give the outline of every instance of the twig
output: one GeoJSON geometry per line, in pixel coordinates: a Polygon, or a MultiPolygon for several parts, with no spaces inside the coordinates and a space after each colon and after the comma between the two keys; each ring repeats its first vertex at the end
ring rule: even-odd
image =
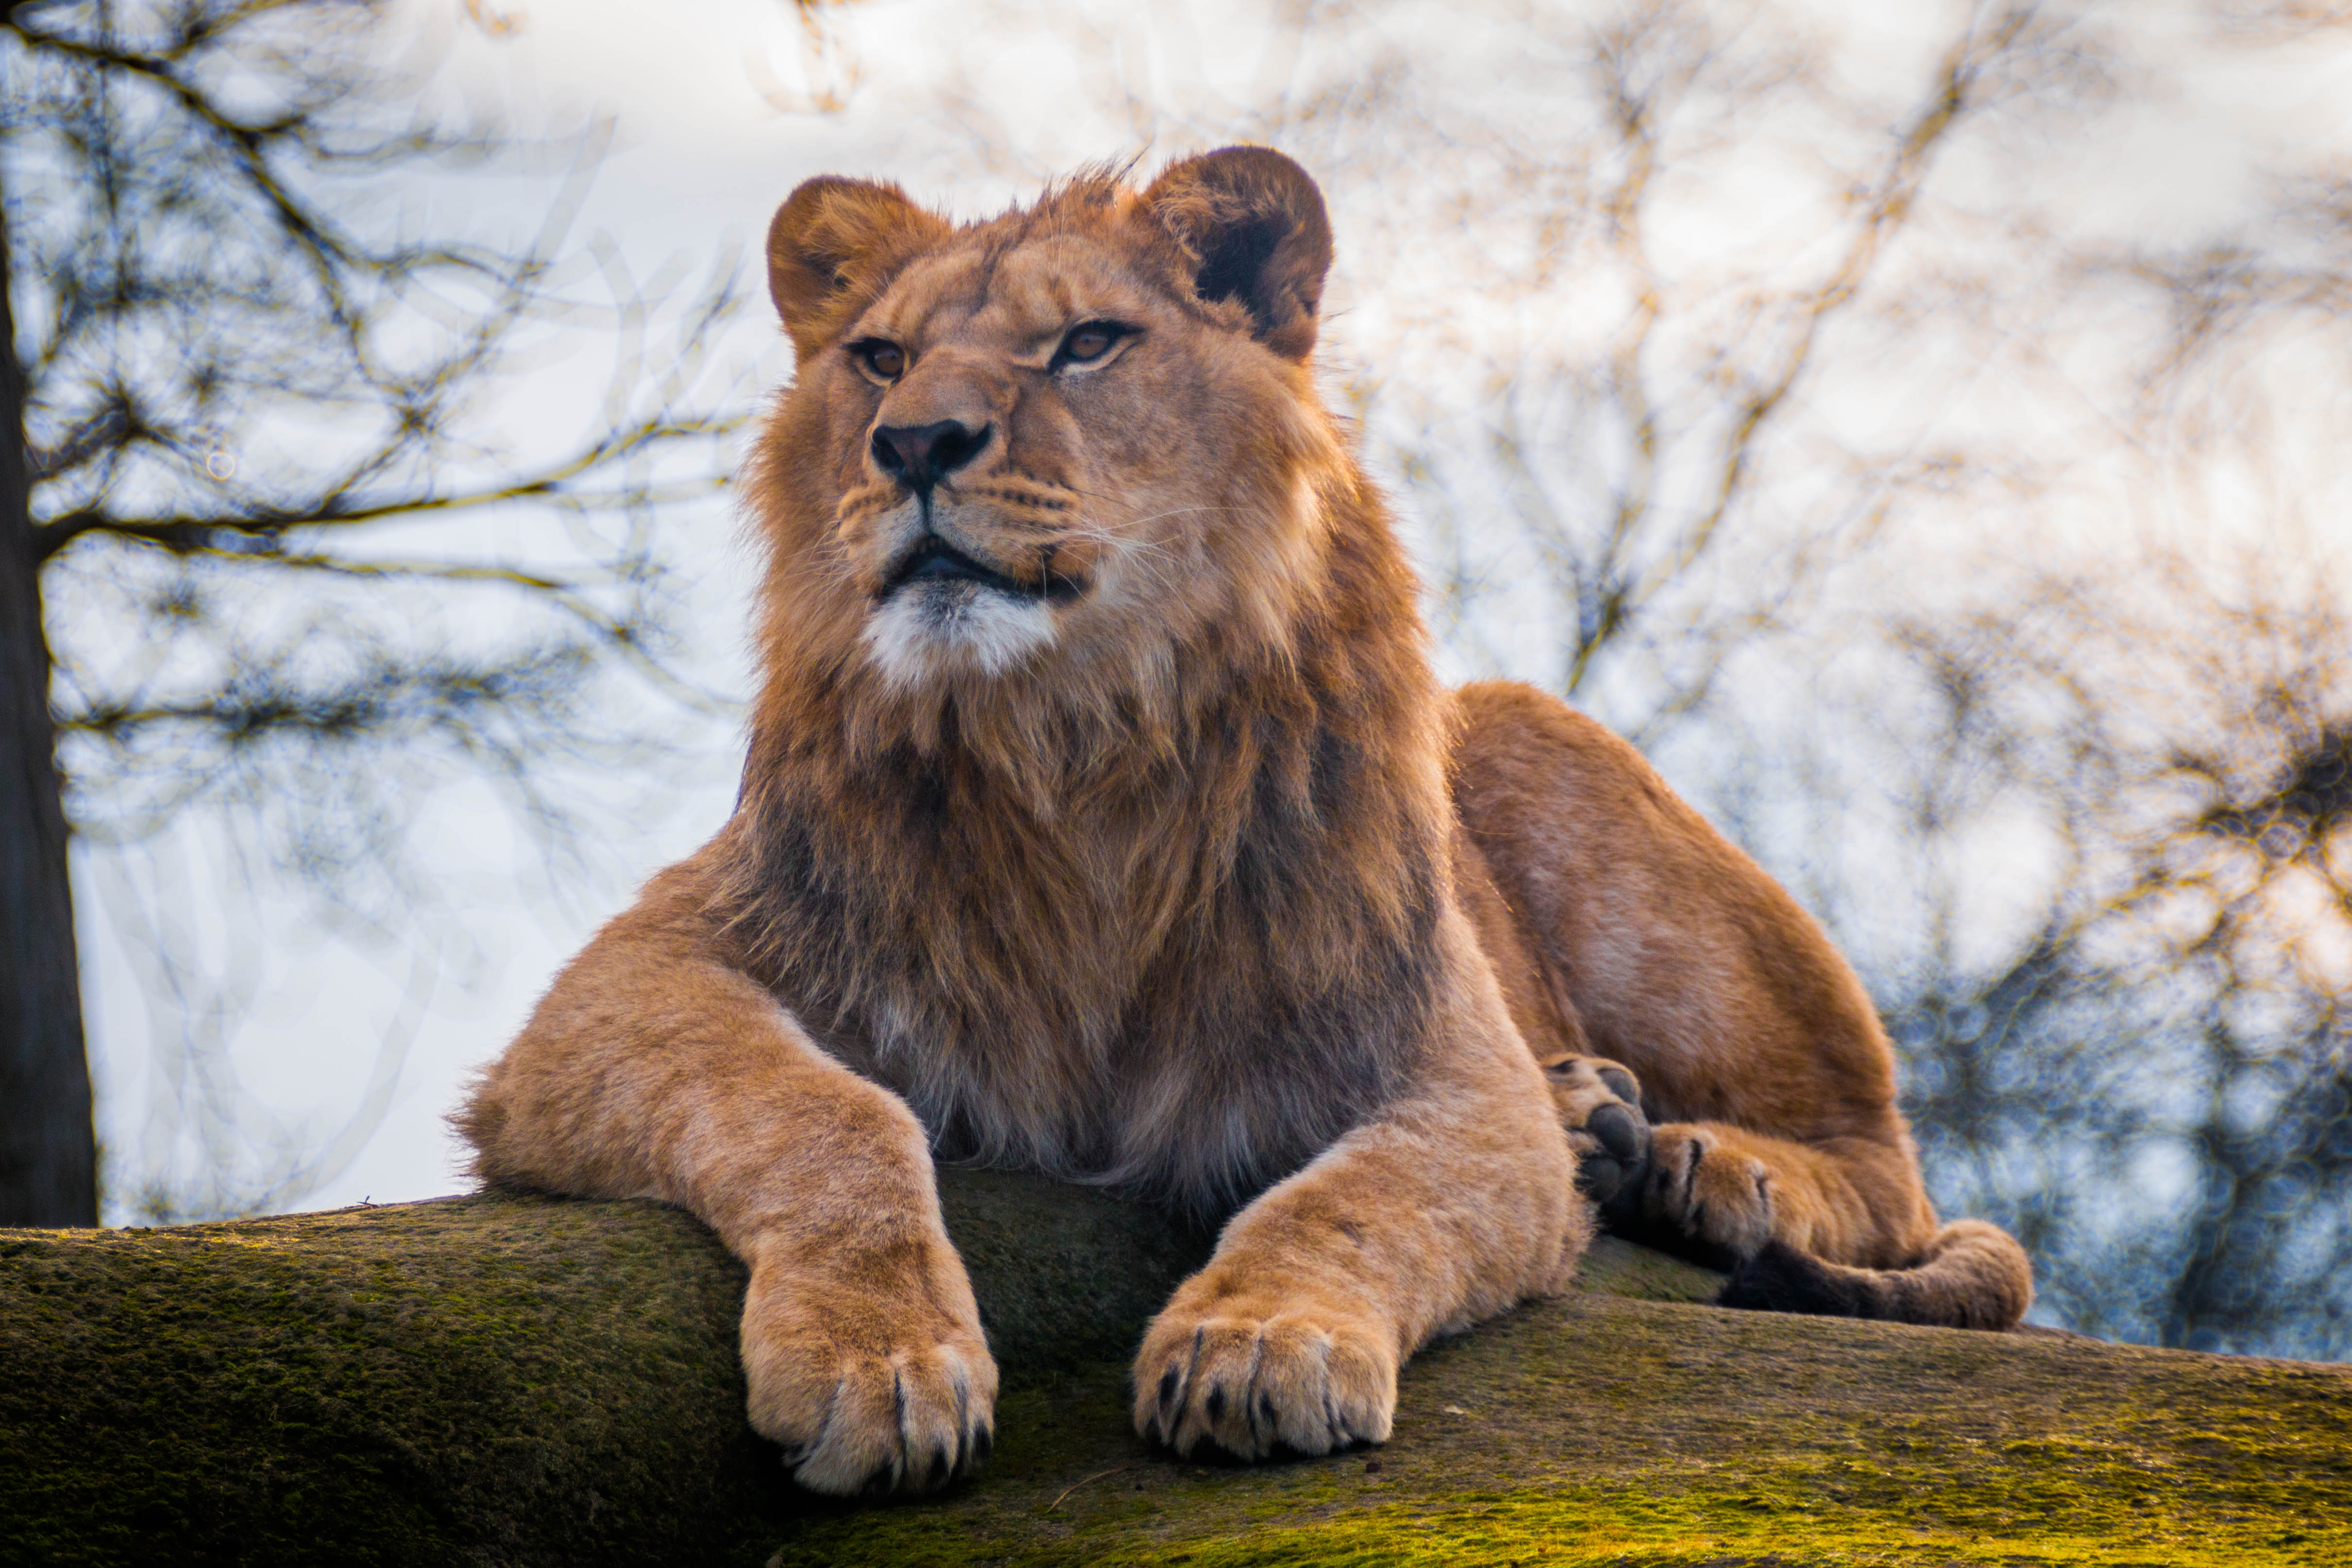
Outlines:
{"type": "Polygon", "coordinates": [[[1132,1468],[1131,1463],[1122,1463],[1084,1478],[1067,1488],[1048,1504],[1045,1511],[1050,1512],[1079,1488],[1108,1476],[1132,1468]]]}

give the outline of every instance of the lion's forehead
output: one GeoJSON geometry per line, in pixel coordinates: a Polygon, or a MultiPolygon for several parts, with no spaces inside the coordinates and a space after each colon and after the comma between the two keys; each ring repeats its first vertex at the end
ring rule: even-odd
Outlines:
{"type": "Polygon", "coordinates": [[[948,341],[1024,358],[1049,354],[1065,331],[1078,321],[1099,319],[1130,320],[1157,311],[1151,291],[1114,247],[1089,236],[1064,235],[1034,238],[1007,247],[970,241],[914,259],[858,325],[857,335],[887,337],[916,352],[948,341]]]}

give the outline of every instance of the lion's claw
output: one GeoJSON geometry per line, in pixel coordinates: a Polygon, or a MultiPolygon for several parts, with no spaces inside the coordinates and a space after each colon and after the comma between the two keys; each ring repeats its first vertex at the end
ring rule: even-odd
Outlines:
{"type": "Polygon", "coordinates": [[[1242,1459],[1258,1459],[1282,1449],[1310,1456],[1389,1437],[1395,1402],[1396,1356],[1385,1335],[1351,1313],[1284,1301],[1250,1304],[1228,1299],[1195,1312],[1173,1302],[1153,1324],[1136,1364],[1134,1422],[1139,1434],[1186,1456],[1204,1446],[1242,1459]]]}
{"type": "Polygon", "coordinates": [[[1723,1144],[1723,1135],[1700,1125],[1668,1124],[1654,1129],[1650,1171],[1640,1194],[1640,1210],[1651,1224],[1728,1263],[1753,1257],[1774,1235],[1773,1191],[1769,1170],[1760,1160],[1723,1144]]]}
{"type": "Polygon", "coordinates": [[[779,1445],[796,1482],[813,1490],[843,1496],[910,1494],[938,1490],[976,1468],[991,1451],[997,1371],[977,1324],[963,1322],[924,1301],[881,1298],[845,1303],[838,1282],[819,1275],[800,1280],[755,1266],[742,1325],[742,1351],[752,1427],[779,1445]]]}

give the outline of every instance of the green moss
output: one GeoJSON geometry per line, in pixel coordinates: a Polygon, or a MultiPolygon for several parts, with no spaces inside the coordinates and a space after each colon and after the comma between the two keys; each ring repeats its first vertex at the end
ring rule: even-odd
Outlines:
{"type": "Polygon", "coordinates": [[[1734,1313],[1690,1303],[1715,1278],[1616,1242],[1597,1250],[1579,1292],[1431,1349],[1405,1372],[1395,1439],[1381,1450],[1249,1469],[1181,1463],[1143,1448],[1127,1430],[1124,1362],[1146,1317],[1209,1244],[1101,1195],[1010,1177],[950,1173],[944,1197],[1007,1375],[997,1458],[979,1480],[926,1504],[854,1508],[801,1495],[742,1422],[733,1339],[743,1274],[691,1219],[658,1207],[492,1197],[175,1231],[0,1234],[0,1558],[58,1563],[189,1562],[347,1562],[845,1563],[2333,1563],[2352,1559],[2352,1369],[2187,1355],[2103,1344],[1734,1313]]]}
{"type": "Polygon", "coordinates": [[[2352,1432],[2347,1432],[2346,1372],[2053,1342],[1736,1314],[1626,1301],[1573,1300],[1535,1307],[1424,1356],[1404,1377],[1396,1439],[1381,1451],[1243,1471],[1173,1464],[1127,1439],[1115,1370],[1037,1393],[1055,1425],[985,1481],[949,1502],[806,1522],[782,1537],[778,1563],[2335,1563],[2352,1560],[2352,1432]],[[1627,1416],[1607,1394],[1646,1388],[1627,1416]],[[2150,1420],[2147,1400],[2176,1414],[2150,1420]]]}

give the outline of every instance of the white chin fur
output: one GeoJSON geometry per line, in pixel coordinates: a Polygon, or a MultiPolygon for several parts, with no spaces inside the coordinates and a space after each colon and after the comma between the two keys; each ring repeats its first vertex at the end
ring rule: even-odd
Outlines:
{"type": "Polygon", "coordinates": [[[1018,599],[970,581],[915,581],[898,590],[866,622],[863,636],[885,678],[894,686],[909,689],[950,670],[974,670],[993,677],[1055,641],[1050,609],[1042,602],[1018,599]]]}

